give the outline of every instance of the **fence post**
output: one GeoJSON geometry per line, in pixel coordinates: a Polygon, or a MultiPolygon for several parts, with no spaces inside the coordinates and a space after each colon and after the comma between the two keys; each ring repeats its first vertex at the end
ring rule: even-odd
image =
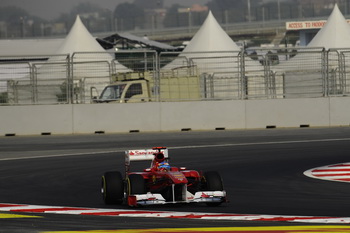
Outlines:
{"type": "Polygon", "coordinates": [[[325,47],[321,52],[321,65],[323,85],[323,96],[328,98],[330,90],[329,89],[329,77],[328,60],[328,56],[329,50],[325,50],[325,47]]]}
{"type": "Polygon", "coordinates": [[[156,97],[155,100],[156,102],[160,102],[160,68],[161,60],[160,62],[161,57],[161,53],[159,56],[158,54],[155,50],[154,52],[155,56],[155,66],[154,77],[152,78],[156,79],[154,81],[154,85],[153,89],[155,97],[156,97]]]}
{"type": "Polygon", "coordinates": [[[339,78],[341,81],[341,89],[343,96],[346,92],[346,79],[345,56],[343,52],[336,51],[338,55],[338,59],[339,73],[339,78]]]}
{"type": "Polygon", "coordinates": [[[242,50],[238,53],[239,71],[239,75],[241,82],[241,87],[239,91],[241,92],[240,99],[247,99],[248,95],[247,91],[248,89],[248,81],[246,76],[245,75],[245,58],[244,51],[243,53],[242,50]]]}
{"type": "Polygon", "coordinates": [[[31,66],[30,64],[30,82],[32,86],[32,102],[35,103],[38,101],[38,96],[37,79],[37,67],[35,65],[31,66]]]}
{"type": "Polygon", "coordinates": [[[74,92],[73,94],[74,86],[74,81],[73,66],[74,62],[73,61],[75,53],[73,53],[71,57],[69,54],[68,54],[66,58],[67,66],[67,102],[71,104],[75,103],[74,102],[74,92]]]}

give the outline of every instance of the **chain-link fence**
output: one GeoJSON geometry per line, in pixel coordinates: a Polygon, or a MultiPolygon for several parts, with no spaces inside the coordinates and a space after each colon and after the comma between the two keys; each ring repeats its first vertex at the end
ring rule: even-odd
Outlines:
{"type": "Polygon", "coordinates": [[[0,104],[5,105],[85,103],[110,102],[174,101],[230,100],[317,97],[340,96],[346,96],[350,94],[350,81],[348,75],[350,71],[350,49],[298,48],[272,48],[267,49],[253,48],[242,51],[208,52],[160,52],[145,50],[120,51],[105,53],[75,53],[71,55],[52,55],[13,57],[0,57],[0,104]],[[107,86],[111,87],[108,92],[102,93],[107,86]],[[108,95],[113,94],[113,97],[102,97],[108,95]]]}

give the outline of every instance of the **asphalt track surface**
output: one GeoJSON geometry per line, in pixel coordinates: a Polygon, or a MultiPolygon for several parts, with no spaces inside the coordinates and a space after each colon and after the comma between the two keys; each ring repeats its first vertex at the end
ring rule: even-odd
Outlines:
{"type": "MultiPolygon", "coordinates": [[[[101,175],[107,171],[119,170],[124,172],[124,150],[150,148],[154,146],[168,146],[171,159],[171,165],[206,171],[218,170],[223,178],[225,187],[230,202],[217,207],[208,207],[204,205],[170,205],[154,207],[144,207],[143,210],[257,214],[349,217],[350,195],[350,184],[309,178],[302,173],[309,169],[330,164],[349,162],[350,140],[350,128],[346,127],[332,128],[268,129],[264,130],[224,131],[119,134],[100,135],[4,137],[0,138],[0,203],[101,208],[129,208],[125,206],[105,206],[100,193],[101,175]]],[[[68,215],[15,213],[0,213],[0,232],[32,232],[55,231],[102,230],[193,227],[283,226],[308,225],[304,223],[204,220],[188,219],[164,219],[68,215]],[[10,214],[25,214],[28,218],[18,217],[10,214]]],[[[141,169],[146,165],[138,162],[132,169],[141,169]]]]}

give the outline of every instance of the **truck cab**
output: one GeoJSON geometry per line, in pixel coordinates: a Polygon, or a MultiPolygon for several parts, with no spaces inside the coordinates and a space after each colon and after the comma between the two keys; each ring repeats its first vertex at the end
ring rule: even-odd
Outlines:
{"type": "Polygon", "coordinates": [[[116,82],[106,86],[99,97],[96,96],[91,100],[95,103],[125,103],[142,102],[146,102],[150,101],[150,90],[148,81],[143,79],[136,80],[124,81],[116,82]]]}

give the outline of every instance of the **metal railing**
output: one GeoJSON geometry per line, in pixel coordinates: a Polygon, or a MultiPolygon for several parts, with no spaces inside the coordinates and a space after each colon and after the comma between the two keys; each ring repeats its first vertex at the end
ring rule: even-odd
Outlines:
{"type": "Polygon", "coordinates": [[[175,53],[158,53],[154,51],[128,51],[108,53],[75,53],[71,55],[44,55],[40,57],[0,57],[0,105],[60,104],[87,104],[92,102],[93,97],[99,95],[106,86],[116,81],[116,77],[123,76],[134,79],[143,78],[147,73],[149,101],[189,101],[222,100],[304,98],[339,96],[348,96],[350,92],[349,74],[350,70],[350,48],[339,49],[309,48],[268,48],[242,51],[175,53]]]}

